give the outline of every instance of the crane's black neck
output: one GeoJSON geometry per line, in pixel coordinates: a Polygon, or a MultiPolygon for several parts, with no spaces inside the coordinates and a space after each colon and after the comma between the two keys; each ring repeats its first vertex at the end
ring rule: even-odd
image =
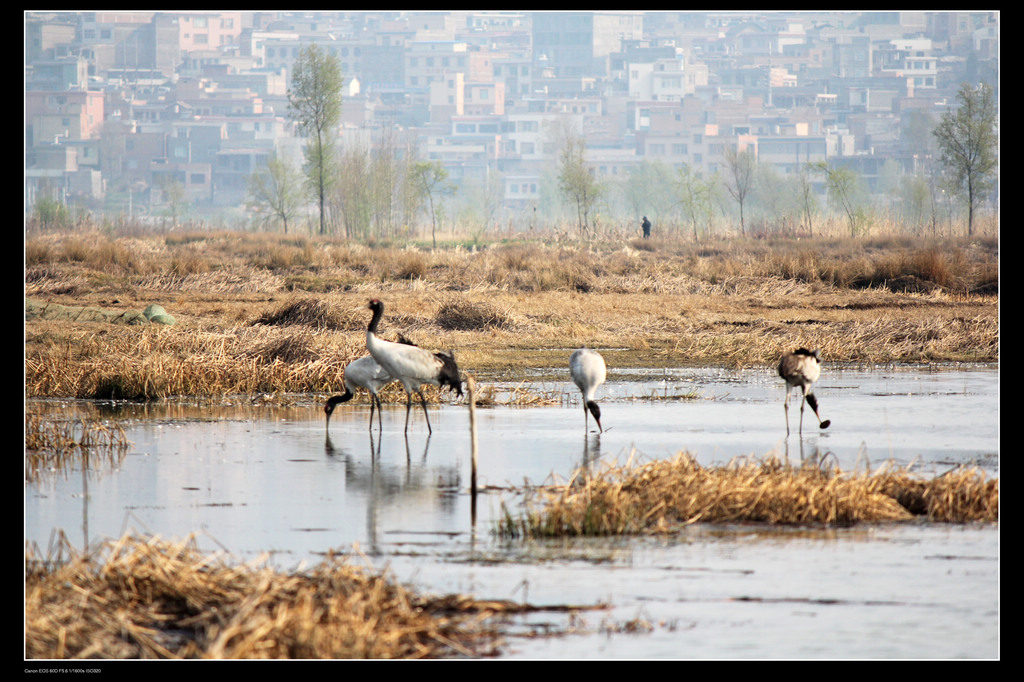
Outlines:
{"type": "Polygon", "coordinates": [[[335,408],[337,404],[346,402],[350,400],[355,396],[347,386],[344,394],[332,396],[325,402],[324,409],[328,419],[335,408]]]}
{"type": "Polygon", "coordinates": [[[344,394],[330,397],[326,402],[324,406],[324,410],[327,422],[329,422],[331,416],[337,404],[351,400],[355,396],[347,386],[344,394]]]}
{"type": "Polygon", "coordinates": [[[344,394],[332,396],[327,401],[327,405],[332,408],[339,403],[343,403],[349,401],[354,397],[354,393],[352,393],[346,386],[346,390],[344,394]]]}
{"type": "Polygon", "coordinates": [[[374,299],[370,303],[368,307],[374,312],[368,326],[368,332],[372,333],[376,335],[378,326],[383,314],[383,304],[378,300],[374,299]]]}

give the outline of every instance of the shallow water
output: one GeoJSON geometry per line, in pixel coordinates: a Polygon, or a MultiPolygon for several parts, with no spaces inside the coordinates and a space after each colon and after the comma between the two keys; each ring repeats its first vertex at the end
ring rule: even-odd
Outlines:
{"type": "Polygon", "coordinates": [[[694,526],[674,537],[504,543],[490,532],[503,504],[516,505],[508,486],[564,480],[583,464],[669,456],[685,449],[707,464],[772,453],[792,458],[829,454],[845,469],[898,462],[931,474],[961,463],[976,463],[998,476],[999,371],[991,369],[828,369],[816,389],[829,430],[820,431],[809,408],[798,436],[799,404],[794,396],[789,417],[793,434],[786,438],[781,383],[770,370],[660,370],[647,381],[617,381],[614,372],[599,393],[605,433],[586,433],[575,387],[548,383],[534,389],[567,398],[557,406],[478,408],[479,484],[486,491],[471,505],[468,411],[463,404],[430,408],[433,435],[428,437],[422,413],[414,411],[407,439],[403,434],[405,406],[385,406],[383,433],[370,436],[367,404],[340,406],[326,431],[320,405],[279,408],[109,405],[33,401],[28,409],[97,412],[122,419],[133,446],[118,467],[49,475],[25,488],[26,539],[45,549],[58,528],[77,546],[133,531],[178,539],[196,531],[200,547],[250,560],[270,551],[272,563],[286,569],[318,561],[329,550],[362,552],[369,561],[422,591],[469,593],[479,598],[523,600],[536,605],[610,605],[604,610],[587,610],[571,622],[557,612],[535,614],[521,624],[577,627],[581,633],[554,638],[512,638],[503,652],[509,658],[991,658],[999,657],[998,527],[908,524],[832,529],[694,526]],[[635,623],[650,626],[639,634],[625,631],[635,623]]]}

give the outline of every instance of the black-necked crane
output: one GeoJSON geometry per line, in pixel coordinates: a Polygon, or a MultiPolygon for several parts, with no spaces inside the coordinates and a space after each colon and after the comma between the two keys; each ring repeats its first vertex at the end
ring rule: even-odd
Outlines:
{"type": "Polygon", "coordinates": [[[353,361],[346,366],[344,372],[344,379],[345,393],[341,395],[336,395],[329,398],[324,405],[324,410],[328,427],[330,418],[337,404],[347,402],[355,396],[355,391],[359,388],[363,388],[369,393],[371,409],[369,426],[372,430],[372,420],[375,406],[378,411],[378,422],[381,429],[381,404],[378,393],[385,385],[392,383],[395,379],[391,374],[374,360],[372,356],[366,355],[353,361]]]}
{"type": "Polygon", "coordinates": [[[600,408],[594,400],[595,391],[606,380],[606,365],[604,359],[597,351],[586,348],[581,348],[572,353],[569,360],[570,376],[582,393],[586,429],[588,418],[587,414],[588,410],[593,416],[601,432],[604,432],[600,422],[600,408]]]}
{"type": "Polygon", "coordinates": [[[407,395],[407,410],[405,432],[407,433],[413,392],[419,395],[428,427],[428,432],[432,433],[422,388],[423,384],[428,384],[443,387],[447,386],[456,391],[458,396],[462,396],[461,379],[454,355],[451,351],[432,352],[413,345],[391,342],[378,338],[376,332],[384,310],[384,304],[376,298],[369,302],[368,308],[373,312],[367,331],[366,342],[367,348],[374,360],[396,379],[401,382],[407,395]]]}
{"type": "Polygon", "coordinates": [[[802,393],[801,404],[800,433],[802,433],[802,421],[805,402],[811,406],[819,422],[820,428],[825,429],[830,425],[830,420],[822,421],[818,412],[818,405],[817,400],[813,393],[813,383],[817,381],[820,375],[820,350],[816,349],[812,351],[805,348],[799,348],[795,351],[785,353],[782,357],[778,366],[778,375],[786,381],[786,394],[784,404],[786,417],[787,437],[790,433],[788,418],[788,402],[792,388],[800,387],[802,393]]]}

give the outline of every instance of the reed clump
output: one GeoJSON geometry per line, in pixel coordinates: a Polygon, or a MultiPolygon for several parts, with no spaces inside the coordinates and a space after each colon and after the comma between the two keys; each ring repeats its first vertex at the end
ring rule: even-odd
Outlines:
{"type": "Polygon", "coordinates": [[[906,521],[922,515],[933,521],[953,522],[998,521],[998,483],[976,468],[963,468],[933,479],[922,479],[906,470],[888,469],[878,473],[848,473],[835,468],[804,464],[794,466],[777,458],[735,460],[724,466],[703,467],[687,452],[670,459],[611,466],[593,475],[581,472],[565,485],[531,488],[523,514],[517,518],[507,510],[497,529],[502,536],[535,537],[669,533],[693,523],[742,523],[852,525],[856,523],[906,521]]]}
{"type": "Polygon", "coordinates": [[[362,319],[357,319],[351,312],[338,309],[322,299],[311,297],[297,297],[280,305],[275,309],[262,313],[253,320],[252,324],[273,325],[300,325],[317,329],[350,329],[367,323],[362,319]]]}
{"type": "Polygon", "coordinates": [[[98,465],[114,467],[119,465],[127,453],[130,442],[121,426],[107,421],[79,419],[54,419],[28,412],[25,416],[25,476],[28,481],[36,481],[46,472],[67,474],[75,465],[82,464],[88,467],[98,465]]]}
{"type": "Polygon", "coordinates": [[[488,302],[480,302],[471,300],[460,294],[450,294],[442,297],[433,321],[444,330],[474,330],[497,329],[511,329],[514,325],[513,317],[508,311],[488,302]]]}
{"type": "Polygon", "coordinates": [[[483,602],[459,595],[436,597],[413,594],[386,576],[374,574],[332,554],[311,569],[289,573],[258,565],[233,565],[222,556],[201,554],[193,536],[179,543],[127,535],[89,554],[75,554],[63,546],[70,557],[60,561],[44,559],[30,549],[26,558],[25,607],[25,657],[33,659],[99,658],[140,659],[421,659],[493,655],[501,641],[493,623],[501,614],[522,610],[524,605],[493,601],[483,602]]]}

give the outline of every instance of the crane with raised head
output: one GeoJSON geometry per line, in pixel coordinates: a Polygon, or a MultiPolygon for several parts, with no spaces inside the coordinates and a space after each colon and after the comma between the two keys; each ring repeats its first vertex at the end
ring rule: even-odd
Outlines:
{"type": "Polygon", "coordinates": [[[366,342],[367,349],[374,360],[392,376],[402,384],[407,396],[407,409],[405,430],[407,434],[413,392],[419,395],[428,427],[428,432],[432,433],[422,386],[426,384],[442,387],[446,386],[455,391],[458,396],[463,396],[461,377],[452,351],[432,352],[414,345],[392,342],[377,337],[377,330],[384,311],[384,305],[379,299],[372,299],[367,306],[373,313],[367,329],[366,342]]]}

